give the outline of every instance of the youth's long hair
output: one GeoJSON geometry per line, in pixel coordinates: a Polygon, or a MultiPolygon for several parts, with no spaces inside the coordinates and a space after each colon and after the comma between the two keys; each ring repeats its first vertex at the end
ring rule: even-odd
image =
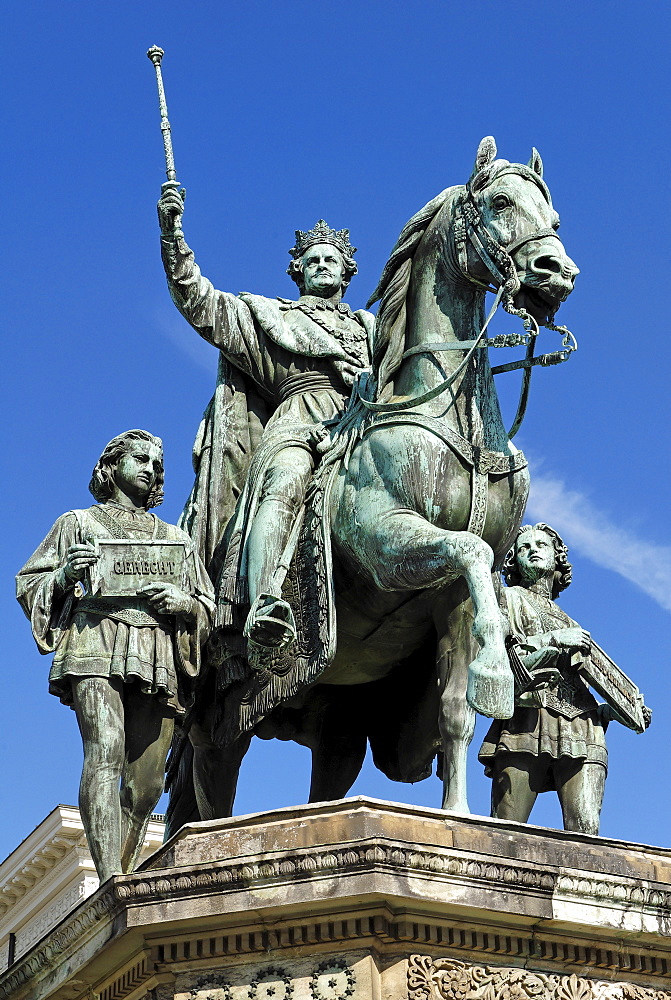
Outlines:
{"type": "Polygon", "coordinates": [[[124,454],[128,451],[131,444],[136,441],[144,441],[152,443],[160,449],[161,457],[161,464],[154,487],[147,497],[145,503],[146,511],[161,504],[164,497],[163,489],[164,479],[163,453],[162,440],[149,432],[141,429],[131,429],[113,438],[106,446],[94,468],[89,485],[89,491],[98,502],[106,502],[113,494],[115,485],[112,472],[124,454]]]}
{"type": "Polygon", "coordinates": [[[540,522],[534,525],[522,525],[519,530],[512,546],[505,558],[502,568],[502,574],[507,586],[519,586],[522,582],[522,577],[517,564],[515,553],[516,543],[524,532],[531,530],[541,530],[551,537],[555,553],[555,566],[552,589],[552,600],[556,599],[560,593],[570,585],[572,577],[572,566],[567,557],[568,549],[558,532],[545,523],[540,522]]]}

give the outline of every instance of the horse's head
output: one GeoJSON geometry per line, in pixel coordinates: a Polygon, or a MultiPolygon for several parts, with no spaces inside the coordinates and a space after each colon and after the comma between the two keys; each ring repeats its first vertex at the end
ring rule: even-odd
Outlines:
{"type": "MultiPolygon", "coordinates": [[[[559,218],[552,206],[550,193],[542,178],[542,161],[535,149],[528,165],[515,164],[496,158],[496,144],[490,136],[479,145],[474,171],[467,185],[447,188],[418,211],[403,228],[367,307],[380,299],[375,332],[373,365],[379,385],[384,386],[392,379],[404,358],[408,299],[413,281],[428,281],[432,296],[441,295],[440,310],[445,311],[446,301],[454,299],[454,285],[474,284],[483,290],[501,289],[503,307],[521,318],[532,336],[542,324],[561,331],[567,336],[562,349],[570,352],[570,332],[553,326],[553,318],[560,305],[572,291],[578,269],[566,253],[557,233],[559,218]],[[436,266],[442,269],[441,281],[436,285],[436,266]]],[[[423,314],[422,324],[429,322],[423,314]]]]}
{"type": "Polygon", "coordinates": [[[542,178],[543,168],[540,156],[534,148],[529,164],[513,164],[496,157],[496,146],[493,138],[487,137],[480,143],[473,173],[457,205],[456,248],[459,267],[466,278],[479,284],[504,286],[503,303],[511,312],[529,313],[538,324],[551,323],[557,310],[573,289],[578,268],[568,256],[556,232],[559,226],[559,216],[553,208],[549,190],[542,178]]]}

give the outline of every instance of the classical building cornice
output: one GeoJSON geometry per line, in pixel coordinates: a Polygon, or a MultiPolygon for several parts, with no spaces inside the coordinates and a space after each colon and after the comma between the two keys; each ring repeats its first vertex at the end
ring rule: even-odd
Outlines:
{"type": "MultiPolygon", "coordinates": [[[[59,804],[0,865],[0,971],[21,957],[70,913],[82,901],[98,889],[98,879],[88,847],[79,811],[76,807],[59,804]]],[[[150,822],[143,849],[144,858],[161,846],[164,828],[161,817],[155,815],[150,822]]]]}
{"type": "MultiPolygon", "coordinates": [[[[45,887],[61,863],[67,860],[70,865],[95,876],[95,869],[89,853],[83,826],[78,807],[59,804],[0,865],[0,922],[9,910],[36,889],[45,887]]],[[[150,821],[143,850],[144,858],[162,846],[164,826],[161,817],[156,816],[150,821]]]]}
{"type": "Polygon", "coordinates": [[[0,918],[32,889],[73,849],[86,847],[86,841],[78,808],[59,804],[0,865],[0,918]]]}

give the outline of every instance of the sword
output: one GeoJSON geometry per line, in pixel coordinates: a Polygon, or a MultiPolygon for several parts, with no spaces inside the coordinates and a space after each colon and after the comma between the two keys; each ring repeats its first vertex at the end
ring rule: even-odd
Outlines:
{"type": "MultiPolygon", "coordinates": [[[[171,136],[171,128],[169,120],[161,69],[161,61],[165,51],[157,46],[152,46],[147,53],[155,68],[158,92],[159,107],[161,118],[161,126],[165,156],[167,181],[163,183],[162,190],[169,188],[176,190],[180,189],[180,184],[177,182],[171,136]]],[[[175,235],[183,235],[180,228],[175,228],[175,235]]]]}

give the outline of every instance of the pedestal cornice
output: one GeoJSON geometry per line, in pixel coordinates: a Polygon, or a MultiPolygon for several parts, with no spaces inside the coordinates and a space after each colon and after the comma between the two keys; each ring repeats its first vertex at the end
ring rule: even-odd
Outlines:
{"type": "Polygon", "coordinates": [[[105,1000],[135,999],[174,976],[248,962],[290,961],[362,949],[384,962],[413,953],[431,962],[442,960],[530,971],[538,974],[638,984],[642,989],[671,990],[671,851],[474,817],[458,818],[442,812],[361,798],[299,807],[185,827],[134,874],[113,879],[82,905],[0,979],[0,1000],[57,997],[67,1000],[95,991],[105,1000]]]}

